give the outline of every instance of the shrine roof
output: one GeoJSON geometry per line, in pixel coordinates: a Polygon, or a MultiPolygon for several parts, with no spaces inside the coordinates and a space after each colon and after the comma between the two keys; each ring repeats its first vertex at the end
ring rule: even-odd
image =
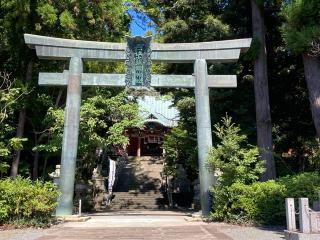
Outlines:
{"type": "Polygon", "coordinates": [[[143,118],[145,122],[157,122],[167,127],[171,128],[177,126],[177,125],[179,118],[179,112],[176,107],[173,106],[173,101],[172,99],[168,99],[164,97],[152,96],[146,96],[142,97],[140,97],[137,101],[139,105],[140,111],[140,113],[143,118]]]}

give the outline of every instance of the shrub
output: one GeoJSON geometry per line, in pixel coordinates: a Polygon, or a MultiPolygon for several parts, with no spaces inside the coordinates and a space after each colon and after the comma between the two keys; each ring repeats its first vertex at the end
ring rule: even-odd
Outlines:
{"type": "Polygon", "coordinates": [[[287,189],[287,193],[286,197],[291,197],[295,198],[304,197],[309,198],[310,201],[318,200],[320,189],[320,175],[317,173],[304,173],[299,175],[283,177],[279,179],[279,182],[285,185],[287,189]]]}
{"type": "Polygon", "coordinates": [[[5,223],[23,222],[33,225],[37,222],[40,224],[49,222],[52,214],[56,206],[57,199],[59,195],[57,188],[50,182],[45,182],[37,181],[33,182],[29,179],[25,179],[20,176],[15,179],[8,178],[0,181],[0,223],[5,223]]]}
{"type": "Polygon", "coordinates": [[[316,200],[320,189],[320,175],[315,173],[304,173],[299,175],[280,178],[278,181],[271,180],[266,182],[256,182],[249,185],[242,183],[235,183],[230,186],[220,187],[213,190],[214,202],[213,211],[211,215],[214,220],[242,223],[252,223],[270,225],[283,225],[285,222],[285,197],[308,197],[311,201],[316,200]]]}
{"type": "Polygon", "coordinates": [[[9,209],[9,208],[5,201],[0,201],[0,223],[3,222],[6,218],[7,220],[9,209]]]}

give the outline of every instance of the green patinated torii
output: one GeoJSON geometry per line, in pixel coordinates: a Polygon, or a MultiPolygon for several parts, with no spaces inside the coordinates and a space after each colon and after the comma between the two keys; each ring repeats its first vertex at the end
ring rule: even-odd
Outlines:
{"type": "MultiPolygon", "coordinates": [[[[63,216],[72,214],[76,158],[77,154],[82,86],[126,87],[126,74],[105,74],[83,73],[83,61],[89,60],[102,61],[125,61],[127,44],[123,43],[116,43],[72,40],[25,34],[25,43],[31,48],[35,49],[38,57],[42,59],[59,60],[70,60],[69,70],[62,73],[39,73],[39,85],[67,86],[67,94],[61,162],[60,189],[62,194],[59,200],[56,215],[63,216]]],[[[194,75],[151,75],[149,86],[155,88],[195,88],[197,132],[199,173],[202,215],[207,216],[211,208],[209,188],[216,183],[214,177],[205,167],[207,150],[212,146],[212,137],[209,98],[209,88],[233,88],[237,86],[236,75],[208,75],[207,68],[207,63],[221,63],[236,62],[239,58],[241,52],[247,51],[251,43],[251,39],[239,39],[235,40],[193,43],[181,43],[161,44],[151,43],[150,54],[152,62],[189,63],[194,63],[194,75]]]]}

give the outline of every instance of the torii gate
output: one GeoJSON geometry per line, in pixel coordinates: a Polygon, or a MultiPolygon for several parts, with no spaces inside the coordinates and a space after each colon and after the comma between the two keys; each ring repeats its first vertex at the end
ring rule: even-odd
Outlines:
{"type": "MultiPolygon", "coordinates": [[[[105,74],[83,73],[83,61],[89,60],[104,61],[126,61],[127,43],[117,43],[73,40],[26,34],[24,36],[25,42],[29,47],[35,49],[38,57],[42,59],[59,60],[70,60],[69,70],[62,73],[39,73],[39,85],[67,86],[67,94],[61,162],[60,189],[61,194],[56,211],[57,216],[72,215],[76,159],[77,154],[82,86],[126,87],[126,74],[105,74]]],[[[209,88],[233,88],[237,86],[237,80],[236,75],[208,75],[207,68],[207,63],[223,63],[236,62],[239,58],[241,52],[247,51],[251,43],[251,38],[246,39],[192,43],[178,43],[162,44],[152,43],[150,47],[150,54],[152,62],[189,63],[194,63],[194,75],[150,75],[149,86],[156,88],[195,88],[196,112],[200,191],[202,215],[207,216],[211,210],[210,188],[215,182],[214,177],[206,168],[206,157],[208,149],[212,146],[212,137],[209,98],[209,88]]]]}

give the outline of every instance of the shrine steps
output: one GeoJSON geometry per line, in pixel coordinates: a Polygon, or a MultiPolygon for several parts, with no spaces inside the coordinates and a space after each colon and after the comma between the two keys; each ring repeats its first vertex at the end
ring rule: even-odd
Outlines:
{"type": "Polygon", "coordinates": [[[160,157],[130,157],[126,165],[122,170],[118,178],[117,183],[114,189],[114,192],[127,192],[131,190],[143,192],[148,191],[158,191],[161,187],[162,179],[161,174],[163,170],[163,159],[160,157]]]}
{"type": "Polygon", "coordinates": [[[166,200],[160,190],[161,189],[162,179],[161,174],[163,170],[163,157],[155,157],[150,156],[146,157],[130,157],[126,165],[122,170],[119,176],[117,184],[114,190],[114,197],[108,209],[117,210],[144,209],[148,210],[165,209],[167,205],[166,200]]]}
{"type": "Polygon", "coordinates": [[[131,192],[118,192],[114,193],[115,196],[110,207],[110,209],[115,210],[133,210],[137,209],[142,210],[144,209],[149,210],[153,210],[166,209],[167,205],[166,201],[163,197],[161,192],[148,191],[146,192],[135,192],[129,191],[131,192]]]}

